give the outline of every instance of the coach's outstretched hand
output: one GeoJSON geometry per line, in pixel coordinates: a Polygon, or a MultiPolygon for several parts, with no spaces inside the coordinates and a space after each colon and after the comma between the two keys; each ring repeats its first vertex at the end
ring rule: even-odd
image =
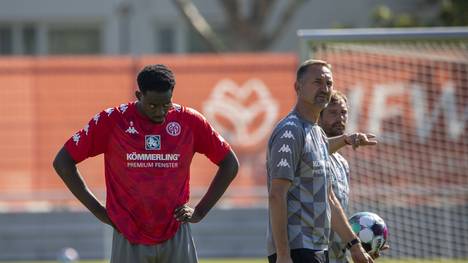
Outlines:
{"type": "Polygon", "coordinates": [[[178,221],[184,223],[188,223],[186,222],[192,223],[196,223],[202,220],[202,216],[198,214],[195,210],[186,204],[184,205],[179,207],[175,209],[174,214],[174,218],[178,221]]]}
{"type": "Polygon", "coordinates": [[[364,249],[361,244],[357,244],[357,245],[352,246],[350,250],[352,258],[354,263],[372,263],[374,262],[372,258],[364,249]]]}
{"type": "Polygon", "coordinates": [[[369,146],[376,145],[377,143],[376,137],[374,134],[366,133],[352,133],[354,134],[345,135],[345,143],[352,146],[354,150],[361,146],[369,146]]]}

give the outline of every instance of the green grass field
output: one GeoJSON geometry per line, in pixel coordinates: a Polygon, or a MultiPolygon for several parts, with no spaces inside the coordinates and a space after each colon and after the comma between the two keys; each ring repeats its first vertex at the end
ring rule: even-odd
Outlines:
{"type": "MultiPolygon", "coordinates": [[[[420,259],[389,259],[381,258],[376,262],[383,263],[442,263],[440,262],[447,263],[468,263],[468,259],[460,259],[456,260],[452,259],[438,259],[430,260],[424,259],[426,260],[420,259]]],[[[266,259],[259,258],[261,259],[200,259],[200,263],[263,263],[267,262],[266,259]]],[[[2,263],[58,263],[55,261],[0,261],[2,263]]],[[[86,260],[78,262],[82,263],[106,263],[109,261],[89,261],[86,260]]]]}

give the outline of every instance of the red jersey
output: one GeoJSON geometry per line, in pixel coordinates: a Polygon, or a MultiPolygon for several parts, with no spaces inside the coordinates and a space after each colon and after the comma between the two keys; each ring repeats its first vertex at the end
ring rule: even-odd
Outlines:
{"type": "Polygon", "coordinates": [[[192,109],[174,104],[167,115],[163,124],[156,124],[137,110],[136,101],[113,108],[110,108],[95,115],[85,127],[74,135],[65,143],[65,147],[74,160],[78,163],[89,157],[103,153],[105,161],[106,201],[107,213],[120,232],[132,243],[149,245],[163,242],[173,237],[177,231],[180,223],[174,219],[173,214],[175,208],[187,203],[189,199],[189,187],[190,165],[195,152],[201,153],[207,156],[213,163],[217,164],[224,159],[230,148],[226,141],[215,131],[201,114],[192,109]]]}

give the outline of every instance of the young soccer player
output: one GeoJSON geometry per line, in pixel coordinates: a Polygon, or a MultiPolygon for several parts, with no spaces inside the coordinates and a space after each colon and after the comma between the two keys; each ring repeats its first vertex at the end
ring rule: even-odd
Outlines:
{"type": "Polygon", "coordinates": [[[56,171],[70,190],[86,208],[100,220],[114,228],[111,263],[146,262],[169,263],[178,262],[197,263],[197,256],[189,224],[198,222],[204,217],[220,198],[236,175],[238,168],[237,158],[228,143],[215,131],[201,114],[190,108],[173,103],[172,98],[175,82],[174,73],[165,65],[148,65],[138,74],[137,81],[136,101],[105,110],[95,115],[84,128],[73,135],[58,153],[53,164],[56,171]],[[217,172],[205,195],[194,208],[188,206],[189,196],[190,164],[195,153],[203,154],[219,167],[217,172]],[[105,162],[106,204],[101,204],[86,185],[75,165],[86,159],[103,153],[105,162]]]}

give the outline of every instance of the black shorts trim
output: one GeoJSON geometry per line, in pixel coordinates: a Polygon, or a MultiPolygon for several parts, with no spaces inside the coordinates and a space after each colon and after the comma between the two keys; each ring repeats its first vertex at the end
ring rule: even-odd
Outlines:
{"type": "MultiPolygon", "coordinates": [[[[301,248],[299,249],[294,249],[290,250],[291,258],[293,262],[294,263],[328,263],[328,251],[324,250],[315,250],[311,249],[301,248]]],[[[269,256],[268,255],[268,259],[269,263],[275,263],[277,255],[276,256],[276,253],[269,256]]]]}

